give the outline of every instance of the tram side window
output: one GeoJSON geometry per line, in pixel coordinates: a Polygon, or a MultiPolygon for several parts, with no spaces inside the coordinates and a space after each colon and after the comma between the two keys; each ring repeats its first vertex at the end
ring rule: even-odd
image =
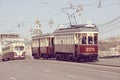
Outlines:
{"type": "Polygon", "coordinates": [[[11,47],[6,47],[1,50],[5,51],[11,49],[9,48],[11,47]]]}
{"type": "Polygon", "coordinates": [[[35,47],[35,40],[32,40],[32,47],[35,47]]]}
{"type": "Polygon", "coordinates": [[[54,38],[49,38],[49,46],[54,46],[54,38]]]}
{"type": "Polygon", "coordinates": [[[78,43],[81,44],[81,34],[79,34],[78,37],[78,43]]]}
{"type": "Polygon", "coordinates": [[[82,44],[86,44],[86,36],[83,36],[82,39],[82,44]]]}
{"type": "Polygon", "coordinates": [[[88,44],[93,44],[92,36],[88,36],[88,44]]]}
{"type": "Polygon", "coordinates": [[[35,47],[38,47],[39,43],[38,45],[38,40],[35,40],[35,47]]]}

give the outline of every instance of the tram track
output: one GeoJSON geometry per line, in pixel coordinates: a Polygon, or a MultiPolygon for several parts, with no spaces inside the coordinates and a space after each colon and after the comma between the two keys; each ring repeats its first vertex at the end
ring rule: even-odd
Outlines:
{"type": "Polygon", "coordinates": [[[100,63],[90,62],[86,62],[86,64],[95,65],[105,66],[112,67],[119,67],[120,69],[120,65],[116,65],[110,64],[100,63]]]}
{"type": "MultiPolygon", "coordinates": [[[[74,66],[79,67],[77,66],[81,67],[85,67],[84,68],[97,70],[110,72],[119,73],[120,73],[120,66],[118,62],[116,66],[116,64],[110,64],[106,62],[106,63],[100,60],[99,61],[91,62],[72,62],[60,61],[61,65],[62,63],[66,63],[68,66],[72,66],[76,67],[74,66]]],[[[52,61],[57,61],[55,60],[54,60],[52,61]]]]}
{"type": "MultiPolygon", "coordinates": [[[[84,63],[84,64],[90,64],[90,65],[100,65],[100,66],[108,66],[108,67],[120,67],[119,62],[118,65],[114,65],[114,64],[103,63],[103,62],[101,62],[100,60],[94,62],[71,62],[71,63],[84,63]]],[[[59,60],[56,60],[55,58],[48,59],[48,60],[52,60],[52,61],[59,61],[59,60]]],[[[111,59],[111,58],[100,58],[100,59],[111,59]]],[[[70,61],[60,61],[60,62],[70,62],[70,61]]],[[[44,60],[44,59],[41,59],[41,60],[44,60]]],[[[116,57],[113,57],[116,58],[116,57]]],[[[47,59],[46,59],[47,60],[47,59]]]]}
{"type": "MultiPolygon", "coordinates": [[[[51,65],[52,64],[54,66],[64,67],[68,68],[83,69],[92,70],[99,71],[103,72],[101,71],[105,72],[116,73],[120,73],[120,65],[118,65],[108,64],[110,65],[103,63],[104,59],[103,61],[89,62],[75,62],[63,61],[59,61],[54,59],[46,60],[42,59],[40,60],[36,60],[38,61],[32,59],[30,60],[20,61],[21,64],[26,64],[27,63],[31,65],[32,63],[33,65],[37,63],[39,65],[40,64],[51,65]]],[[[27,66],[27,68],[32,68],[28,66],[27,66]]],[[[18,60],[17,63],[19,62],[18,60]]]]}
{"type": "MultiPolygon", "coordinates": [[[[111,72],[116,73],[120,73],[120,65],[116,65],[110,64],[100,63],[99,62],[100,61],[92,62],[75,62],[75,64],[71,66],[74,66],[79,67],[77,66],[82,67],[88,69],[96,70],[103,71],[111,72]],[[97,62],[98,62],[97,64],[96,62],[97,62]],[[77,63],[77,64],[76,65],[76,63],[77,63]]],[[[73,61],[73,63],[74,63],[74,62],[73,61]]]]}
{"type": "MultiPolygon", "coordinates": [[[[57,59],[54,58],[50,59],[47,60],[46,58],[46,60],[42,59],[39,60],[41,61],[37,60],[38,63],[39,62],[46,63],[56,65],[54,66],[58,65],[62,67],[63,66],[70,67],[79,68],[77,69],[82,68],[89,69],[103,71],[111,72],[116,73],[120,73],[120,69],[119,58],[107,59],[99,59],[99,61],[91,62],[77,62],[63,61],[55,60],[57,59]]],[[[33,62],[35,61],[36,62],[35,60],[31,61],[33,62]]],[[[30,60],[28,60],[29,61],[30,63],[30,60]]]]}
{"type": "MultiPolygon", "coordinates": [[[[112,72],[116,73],[120,73],[120,66],[119,65],[115,65],[109,64],[111,65],[104,64],[93,62],[73,62],[61,61],[57,61],[57,63],[59,63],[61,65],[65,65],[70,67],[81,68],[89,69],[103,71],[112,72]]],[[[52,63],[56,63],[56,60],[52,60],[52,63]]],[[[98,62],[99,62],[99,61],[98,60],[98,62]]]]}
{"type": "MultiPolygon", "coordinates": [[[[92,62],[85,62],[87,61],[83,62],[74,62],[77,63],[81,63],[93,65],[105,66],[108,67],[106,66],[111,67],[116,67],[120,68],[119,62],[118,65],[114,64],[110,64],[102,62],[99,60],[98,61],[92,62]]],[[[99,58],[102,59],[108,59],[108,58],[99,58]]],[[[57,60],[53,59],[51,59],[55,61],[57,60]]],[[[113,57],[116,58],[118,57],[113,57]]],[[[109,60],[110,59],[112,58],[109,58],[109,60]]],[[[69,62],[69,61],[68,60],[68,62],[69,62]]],[[[114,62],[113,61],[113,63],[114,63],[114,62]]]]}
{"type": "Polygon", "coordinates": [[[120,58],[120,55],[115,56],[117,55],[113,56],[102,56],[98,58],[101,59],[105,59],[116,58],[120,58]]]}

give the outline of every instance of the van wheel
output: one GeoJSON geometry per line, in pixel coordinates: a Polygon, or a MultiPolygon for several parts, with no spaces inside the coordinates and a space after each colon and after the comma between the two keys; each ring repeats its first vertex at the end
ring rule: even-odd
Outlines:
{"type": "Polygon", "coordinates": [[[3,57],[2,61],[5,61],[3,57]]]}

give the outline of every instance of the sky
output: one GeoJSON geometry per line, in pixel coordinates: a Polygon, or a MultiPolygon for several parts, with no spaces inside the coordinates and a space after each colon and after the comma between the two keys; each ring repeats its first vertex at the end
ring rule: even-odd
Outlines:
{"type": "MultiPolygon", "coordinates": [[[[104,38],[113,37],[119,35],[120,35],[120,0],[0,0],[0,33],[18,33],[24,38],[29,38],[32,36],[30,30],[35,28],[35,23],[37,19],[40,21],[41,26],[40,28],[43,33],[50,33],[55,31],[59,24],[64,24],[69,23],[68,15],[65,13],[67,13],[71,14],[75,12],[79,5],[80,5],[80,9],[79,13],[75,13],[76,21],[77,19],[77,24],[86,24],[87,22],[91,22],[97,25],[97,26],[99,30],[99,38],[104,39],[104,38]],[[49,25],[49,21],[52,20],[53,20],[53,22],[52,26],[49,25]],[[68,9],[70,6],[71,5],[75,8],[73,9],[68,9]],[[80,12],[80,16],[79,14],[80,12]]],[[[73,19],[74,18],[72,16],[71,19],[73,19]]],[[[73,21],[75,20],[71,20],[73,21]]]]}

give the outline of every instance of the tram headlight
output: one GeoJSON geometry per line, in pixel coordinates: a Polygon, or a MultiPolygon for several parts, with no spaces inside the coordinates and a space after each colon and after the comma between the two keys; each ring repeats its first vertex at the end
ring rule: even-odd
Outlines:
{"type": "Polygon", "coordinates": [[[21,54],[25,56],[25,52],[24,52],[21,54]]]}
{"type": "Polygon", "coordinates": [[[17,53],[14,52],[14,56],[17,56],[17,53]]]}

